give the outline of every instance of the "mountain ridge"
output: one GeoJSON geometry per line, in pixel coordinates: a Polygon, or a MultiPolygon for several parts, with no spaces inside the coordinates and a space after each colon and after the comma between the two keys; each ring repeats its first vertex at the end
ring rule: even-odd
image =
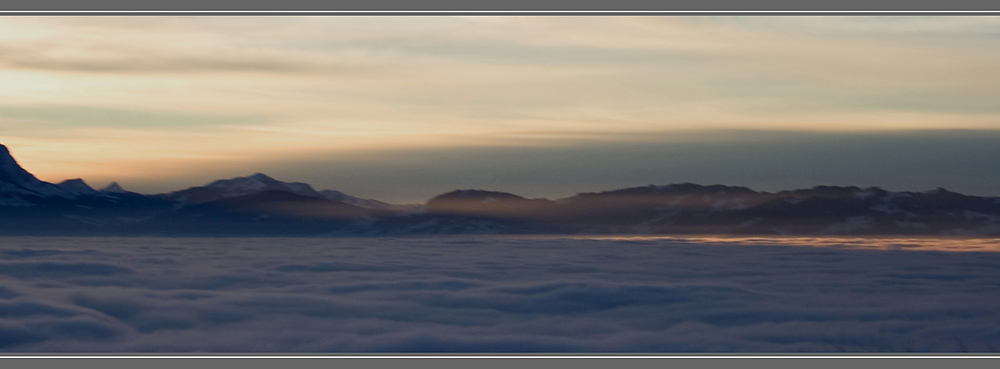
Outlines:
{"type": "Polygon", "coordinates": [[[22,168],[4,146],[0,146],[0,235],[41,235],[52,234],[85,235],[362,236],[436,234],[640,234],[819,235],[889,235],[1000,236],[1000,198],[963,195],[940,188],[922,192],[892,192],[877,187],[825,186],[774,192],[755,191],[747,187],[685,183],[641,186],[598,192],[585,192],[558,199],[530,199],[512,193],[475,189],[455,190],[437,195],[420,206],[403,206],[354,197],[335,190],[316,191],[311,185],[300,182],[283,182],[261,173],[213,181],[207,184],[163,194],[146,195],[124,190],[117,182],[97,191],[78,178],[55,184],[41,181],[22,168]]]}

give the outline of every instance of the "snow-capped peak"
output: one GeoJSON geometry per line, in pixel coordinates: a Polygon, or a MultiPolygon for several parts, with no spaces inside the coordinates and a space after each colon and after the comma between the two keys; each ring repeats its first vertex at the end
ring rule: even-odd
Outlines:
{"type": "Polygon", "coordinates": [[[262,173],[256,173],[249,176],[214,181],[205,187],[222,190],[225,197],[240,196],[265,191],[273,190],[290,192],[301,195],[311,197],[322,198],[322,196],[309,185],[305,183],[297,182],[290,183],[277,180],[262,173]]]}
{"type": "Polygon", "coordinates": [[[321,198],[324,197],[307,184],[298,182],[290,183],[279,181],[261,173],[256,173],[252,175],[214,181],[202,187],[196,187],[172,193],[167,196],[176,200],[187,203],[201,203],[254,194],[267,191],[279,191],[288,192],[308,197],[321,198]]]}
{"type": "Polygon", "coordinates": [[[13,157],[5,146],[0,143],[0,193],[9,193],[32,196],[45,197],[51,197],[55,196],[66,197],[73,197],[75,193],[67,191],[57,185],[39,180],[33,175],[22,168],[13,157]]]}
{"type": "Polygon", "coordinates": [[[283,182],[261,173],[257,173],[247,176],[214,181],[202,187],[195,187],[171,193],[164,196],[173,200],[189,204],[199,204],[229,198],[256,194],[267,191],[277,191],[288,192],[303,196],[334,201],[365,208],[374,209],[388,209],[393,205],[374,200],[359,198],[347,195],[339,191],[329,190],[318,192],[310,185],[302,182],[283,182]]]}
{"type": "Polygon", "coordinates": [[[235,192],[252,192],[261,191],[270,185],[274,185],[280,183],[280,182],[262,173],[256,173],[252,175],[244,177],[237,177],[229,179],[215,181],[207,185],[206,187],[223,189],[235,192]]]}

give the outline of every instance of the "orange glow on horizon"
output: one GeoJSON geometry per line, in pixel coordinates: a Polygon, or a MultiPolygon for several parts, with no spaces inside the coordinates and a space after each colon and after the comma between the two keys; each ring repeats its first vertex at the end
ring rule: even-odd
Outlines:
{"type": "Polygon", "coordinates": [[[652,242],[658,245],[673,243],[698,244],[703,245],[752,246],[814,247],[859,250],[907,251],[988,252],[1000,252],[1000,238],[967,238],[959,236],[949,237],[903,237],[881,236],[855,237],[821,236],[812,237],[792,236],[712,236],[648,235],[611,236],[596,235],[592,236],[537,236],[542,239],[606,240],[652,242]]]}

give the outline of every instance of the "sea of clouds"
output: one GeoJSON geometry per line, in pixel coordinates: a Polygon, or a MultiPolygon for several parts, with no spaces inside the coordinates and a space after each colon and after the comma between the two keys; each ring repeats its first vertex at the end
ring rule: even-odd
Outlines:
{"type": "Polygon", "coordinates": [[[788,239],[481,237],[458,236],[415,238],[0,238],[0,351],[11,352],[561,352],[915,352],[998,351],[1000,341],[1000,240],[788,239]]]}

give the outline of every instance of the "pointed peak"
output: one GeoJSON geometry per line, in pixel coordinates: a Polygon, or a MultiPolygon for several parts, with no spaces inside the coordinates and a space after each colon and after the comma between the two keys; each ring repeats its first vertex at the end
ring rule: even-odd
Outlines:
{"type": "Polygon", "coordinates": [[[111,193],[125,193],[129,192],[121,187],[117,182],[112,182],[112,183],[105,187],[100,190],[100,192],[111,193]]]}
{"type": "Polygon", "coordinates": [[[25,193],[43,197],[72,195],[72,191],[69,192],[57,185],[50,183],[41,181],[20,166],[6,146],[0,145],[0,185],[7,187],[16,192],[25,192],[25,193]]]}
{"type": "Polygon", "coordinates": [[[95,191],[87,184],[80,178],[70,179],[61,182],[56,185],[65,190],[73,192],[82,193],[91,193],[95,191]]]}

